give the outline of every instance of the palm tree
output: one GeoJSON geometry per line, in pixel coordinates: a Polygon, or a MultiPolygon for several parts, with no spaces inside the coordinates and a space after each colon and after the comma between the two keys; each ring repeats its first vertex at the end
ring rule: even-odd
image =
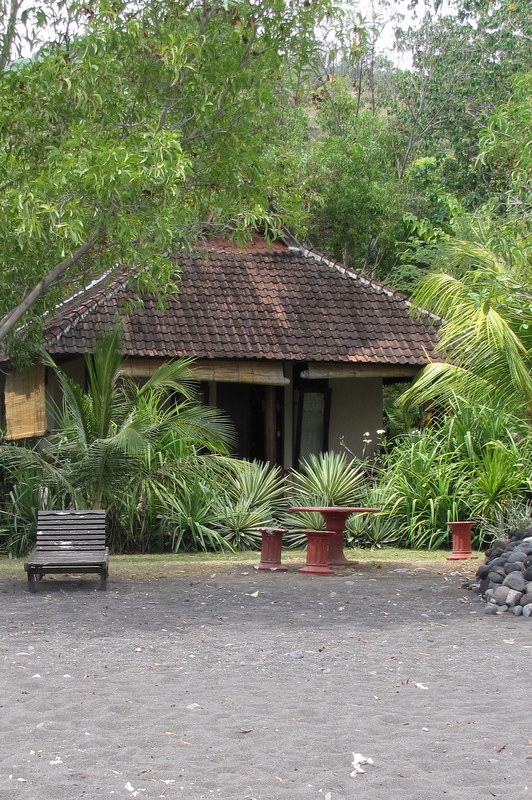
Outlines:
{"type": "Polygon", "coordinates": [[[0,447],[0,463],[15,469],[22,467],[40,477],[44,485],[52,485],[68,497],[75,507],[110,509],[129,483],[144,474],[154,452],[166,451],[174,457],[177,450],[188,456],[199,450],[227,454],[232,441],[232,427],[218,411],[200,405],[195,399],[191,360],[183,359],[162,365],[141,387],[121,374],[122,357],[119,332],[115,330],[96,345],[94,354],[86,356],[88,387],[86,392],[62,371],[47,354],[43,353],[43,359],[56,373],[62,392],[62,406],[55,409],[56,431],[39,449],[31,450],[14,445],[0,447]]]}
{"type": "Polygon", "coordinates": [[[450,240],[438,247],[432,258],[434,265],[447,267],[464,277],[456,277],[446,272],[427,275],[420,283],[412,298],[419,314],[430,310],[441,319],[439,334],[439,350],[442,360],[435,360],[423,369],[413,384],[401,397],[399,402],[404,412],[421,403],[447,404],[460,396],[472,404],[484,405],[488,403],[495,409],[515,414],[522,419],[530,420],[532,413],[532,394],[531,359],[532,329],[531,321],[532,294],[526,277],[529,267],[525,247],[508,248],[503,256],[479,241],[450,240]]]}

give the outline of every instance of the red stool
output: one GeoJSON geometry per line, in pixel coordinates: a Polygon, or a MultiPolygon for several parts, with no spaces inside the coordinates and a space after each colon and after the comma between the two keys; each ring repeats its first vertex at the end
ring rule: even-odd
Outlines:
{"type": "Polygon", "coordinates": [[[329,575],[335,575],[334,571],[329,566],[329,546],[330,538],[334,532],[330,531],[305,530],[301,532],[307,536],[308,541],[306,562],[306,566],[297,571],[308,574],[329,575]]]}
{"type": "Polygon", "coordinates": [[[260,564],[254,565],[254,569],[258,570],[281,571],[287,571],[287,567],[281,564],[281,556],[282,538],[283,534],[288,533],[287,529],[282,529],[266,527],[256,529],[262,534],[261,555],[260,564]]]}
{"type": "Polygon", "coordinates": [[[478,557],[471,552],[471,528],[477,523],[473,520],[459,521],[445,523],[450,527],[452,534],[452,543],[453,553],[445,560],[455,560],[472,558],[474,559],[478,557]]]}

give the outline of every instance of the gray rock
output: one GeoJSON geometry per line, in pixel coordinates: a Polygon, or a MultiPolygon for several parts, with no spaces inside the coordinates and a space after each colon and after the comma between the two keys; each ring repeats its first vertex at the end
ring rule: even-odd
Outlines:
{"type": "Polygon", "coordinates": [[[520,562],[524,560],[524,552],[520,548],[516,548],[509,556],[507,562],[508,563],[520,562]]]}
{"type": "Polygon", "coordinates": [[[503,581],[503,586],[506,586],[516,591],[521,592],[525,590],[527,583],[523,576],[521,572],[514,571],[514,572],[509,573],[507,577],[503,581]]]}
{"type": "Polygon", "coordinates": [[[520,602],[521,606],[524,606],[530,603],[532,603],[532,592],[527,592],[522,595],[520,602]]]}
{"type": "Polygon", "coordinates": [[[532,617],[532,603],[531,603],[522,607],[522,616],[527,617],[532,617]]]}
{"type": "Polygon", "coordinates": [[[515,615],[518,616],[522,615],[523,608],[521,605],[517,605],[510,608],[509,611],[515,615]]]}
{"type": "Polygon", "coordinates": [[[519,604],[522,596],[522,592],[516,591],[512,589],[508,594],[506,600],[506,604],[510,607],[514,606],[519,604]]]}
{"type": "Polygon", "coordinates": [[[494,590],[492,598],[496,604],[501,605],[505,603],[509,592],[512,591],[510,587],[503,586],[499,586],[494,590]]]}
{"type": "Polygon", "coordinates": [[[484,613],[490,615],[495,615],[497,612],[497,606],[494,604],[492,604],[491,603],[486,605],[484,609],[484,613]]]}
{"type": "Polygon", "coordinates": [[[504,580],[503,576],[496,572],[493,571],[489,572],[488,577],[489,581],[494,584],[501,584],[504,580]]]}
{"type": "Polygon", "coordinates": [[[507,563],[504,567],[504,569],[507,575],[514,571],[522,571],[524,567],[523,561],[515,561],[517,562],[507,563]]]}

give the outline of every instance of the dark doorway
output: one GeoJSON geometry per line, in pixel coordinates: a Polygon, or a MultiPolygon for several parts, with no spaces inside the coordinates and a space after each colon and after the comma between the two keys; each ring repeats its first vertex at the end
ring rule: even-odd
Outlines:
{"type": "Polygon", "coordinates": [[[268,460],[273,463],[279,463],[281,443],[281,405],[278,387],[239,383],[218,383],[216,390],[216,406],[227,413],[236,428],[237,442],[234,452],[238,457],[250,460],[268,460]]]}

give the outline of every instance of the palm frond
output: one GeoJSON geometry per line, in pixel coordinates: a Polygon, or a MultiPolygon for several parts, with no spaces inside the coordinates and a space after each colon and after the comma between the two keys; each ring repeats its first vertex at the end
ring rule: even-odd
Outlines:
{"type": "Polygon", "coordinates": [[[432,364],[425,368],[401,402],[405,409],[417,402],[448,402],[454,392],[476,402],[490,396],[496,405],[513,408],[524,417],[532,415],[532,365],[531,348],[532,326],[527,324],[526,309],[531,303],[530,292],[522,282],[522,273],[480,242],[450,240],[436,249],[432,257],[435,265],[470,267],[461,279],[445,273],[427,275],[420,283],[412,297],[417,314],[429,308],[443,320],[439,330],[439,350],[448,365],[432,364]]]}
{"type": "Polygon", "coordinates": [[[10,474],[14,475],[22,473],[38,479],[43,486],[54,486],[74,496],[76,492],[75,487],[61,469],[51,463],[40,453],[34,449],[14,444],[0,445],[0,465],[10,474]]]}
{"type": "Polygon", "coordinates": [[[108,435],[116,412],[117,395],[116,386],[123,358],[121,346],[119,329],[115,328],[100,341],[96,343],[93,356],[89,354],[85,359],[88,379],[88,392],[92,400],[96,430],[95,434],[97,438],[102,438],[108,435]]]}
{"type": "Polygon", "coordinates": [[[170,391],[177,393],[187,400],[193,400],[196,394],[197,381],[194,377],[192,366],[195,360],[183,358],[178,360],[162,364],[144,384],[136,390],[139,398],[156,390],[158,394],[170,391]]]}

